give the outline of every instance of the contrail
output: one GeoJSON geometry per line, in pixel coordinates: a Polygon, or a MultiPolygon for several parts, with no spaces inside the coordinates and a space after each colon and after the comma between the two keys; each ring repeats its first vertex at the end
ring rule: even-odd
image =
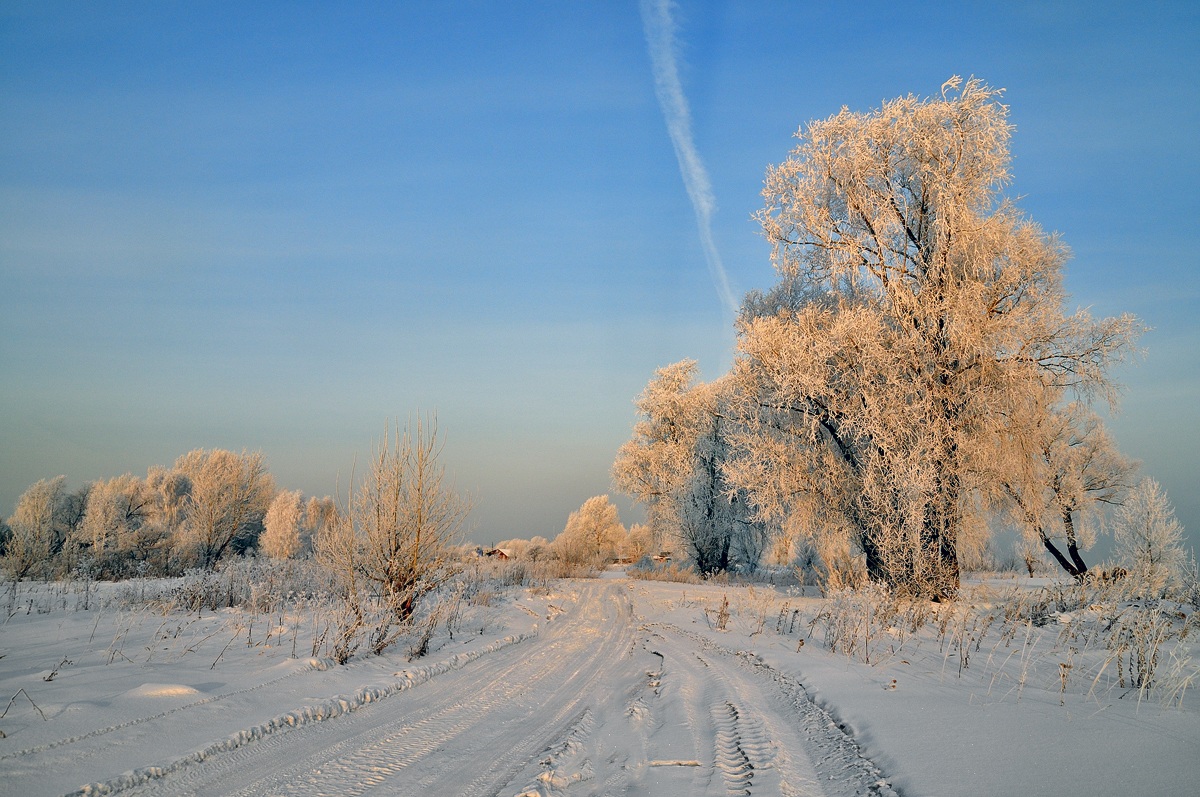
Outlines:
{"type": "Polygon", "coordinates": [[[730,288],[727,275],[712,236],[712,219],[716,206],[709,178],[694,143],[689,108],[678,74],[675,51],[675,26],[671,14],[671,0],[641,0],[641,11],[648,48],[653,68],[657,96],[677,158],[686,189],[694,209],[700,238],[710,273],[719,297],[731,314],[737,316],[738,304],[730,288]]]}

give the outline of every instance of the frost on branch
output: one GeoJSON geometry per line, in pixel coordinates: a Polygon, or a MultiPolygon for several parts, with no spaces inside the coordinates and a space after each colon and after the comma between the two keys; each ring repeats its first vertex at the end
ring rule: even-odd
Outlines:
{"type": "Polygon", "coordinates": [[[730,439],[739,422],[730,412],[732,397],[728,378],[707,384],[696,382],[696,361],[687,360],[659,369],[636,402],[641,416],[631,440],[622,446],[612,469],[616,486],[648,506],[659,549],[679,547],[702,575],[733,570],[751,570],[758,564],[767,542],[767,525],[754,517],[745,492],[729,484],[724,471],[731,455],[730,439]]]}
{"type": "Polygon", "coordinates": [[[1129,565],[1130,580],[1136,589],[1146,597],[1160,597],[1171,587],[1180,584],[1187,561],[1182,541],[1182,528],[1176,518],[1166,494],[1155,480],[1147,478],[1138,484],[1115,513],[1115,540],[1118,555],[1129,565]]]}
{"type": "Polygon", "coordinates": [[[638,403],[646,418],[619,456],[614,473],[621,487],[653,507],[672,506],[697,469],[705,435],[721,444],[713,478],[726,498],[744,497],[753,521],[806,533],[818,551],[836,552],[842,571],[859,555],[867,577],[908,593],[935,598],[957,594],[961,555],[986,540],[987,520],[999,510],[1011,510],[1040,541],[1065,545],[1064,568],[1080,574],[1087,530],[1076,523],[1093,503],[1114,500],[1129,468],[1086,414],[1087,401],[1114,398],[1110,366],[1129,354],[1141,325],[1131,316],[1098,320],[1067,309],[1061,274],[1068,250],[1001,195],[1009,175],[1011,125],[999,91],[979,81],[951,78],[934,98],[902,97],[866,114],[847,110],[804,127],[789,158],[768,170],[759,216],[780,281],[772,290],[747,296],[738,325],[738,355],[730,375],[711,386],[693,386],[686,363],[662,370],[638,403]]]}

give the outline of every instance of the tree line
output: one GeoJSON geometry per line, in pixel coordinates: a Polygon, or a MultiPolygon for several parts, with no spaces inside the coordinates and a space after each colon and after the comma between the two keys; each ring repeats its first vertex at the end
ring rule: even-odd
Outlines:
{"type": "MultiPolygon", "coordinates": [[[[66,476],[40,480],[22,493],[5,525],[0,543],[9,575],[17,579],[29,576],[56,577],[83,571],[95,577],[113,579],[142,575],[160,576],[177,575],[191,568],[213,569],[221,559],[255,546],[263,532],[266,517],[277,493],[261,453],[196,449],[178,458],[172,467],[152,466],[144,478],[129,474],[87,484],[75,491],[66,490],[66,476]]],[[[320,498],[311,503],[314,519],[319,515],[320,498]]]]}
{"type": "Polygon", "coordinates": [[[538,535],[528,539],[510,539],[497,544],[496,549],[511,557],[528,562],[555,562],[561,564],[560,573],[584,574],[600,569],[615,562],[634,563],[649,555],[658,553],[650,527],[643,524],[634,524],[627,528],[620,520],[618,509],[607,494],[590,497],[582,503],[579,509],[570,513],[563,529],[552,541],[538,535]]]}
{"type": "Polygon", "coordinates": [[[20,495],[12,513],[0,526],[0,556],[11,578],[69,576],[82,570],[94,578],[117,579],[135,576],[175,576],[191,569],[215,570],[225,558],[252,551],[277,559],[302,558],[335,546],[365,552],[359,570],[381,582],[400,584],[399,577],[375,560],[392,558],[420,559],[434,546],[452,544],[470,505],[444,481],[436,421],[429,419],[386,435],[361,483],[353,486],[343,508],[331,497],[304,496],[301,491],[278,490],[261,452],[195,449],[178,458],[171,467],[152,466],[144,477],[127,474],[67,490],[65,476],[39,480],[20,495]]]}

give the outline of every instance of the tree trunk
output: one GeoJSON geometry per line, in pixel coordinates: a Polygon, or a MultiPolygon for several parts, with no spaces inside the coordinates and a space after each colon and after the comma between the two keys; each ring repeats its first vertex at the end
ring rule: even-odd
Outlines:
{"type": "MultiPolygon", "coordinates": [[[[925,525],[921,533],[921,550],[917,553],[928,574],[917,587],[934,600],[950,600],[957,596],[960,585],[960,573],[957,552],[957,534],[959,527],[959,495],[961,484],[956,468],[956,447],[951,443],[942,461],[938,463],[937,491],[931,498],[926,514],[925,525]]],[[[948,416],[953,412],[948,406],[943,410],[948,416]]]]}
{"type": "Polygon", "coordinates": [[[1072,512],[1068,509],[1063,509],[1063,522],[1066,533],[1068,545],[1068,552],[1075,567],[1075,577],[1081,579],[1088,572],[1088,568],[1082,559],[1078,550],[1077,539],[1075,532],[1073,523],[1072,512]]]}
{"type": "Polygon", "coordinates": [[[1064,570],[1077,579],[1082,579],[1083,575],[1059,550],[1045,533],[1039,528],[1039,534],[1046,550],[1051,554],[1064,570]]]}

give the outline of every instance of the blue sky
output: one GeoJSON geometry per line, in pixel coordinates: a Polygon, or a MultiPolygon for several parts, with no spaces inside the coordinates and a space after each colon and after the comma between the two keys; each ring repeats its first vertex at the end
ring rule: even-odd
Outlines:
{"type": "MultiPolygon", "coordinates": [[[[556,532],[586,497],[610,491],[608,468],[634,422],[632,401],[657,366],[694,356],[711,379],[729,367],[734,342],[730,318],[713,283],[661,109],[638,3],[491,3],[317,4],[9,2],[0,7],[0,514],[36,479],[65,473],[72,485],[170,462],[193,447],[263,450],[279,486],[330,495],[381,436],[386,420],[436,410],[456,484],[476,497],[472,536],[479,542],[556,532]]],[[[1121,447],[1166,487],[1186,527],[1200,526],[1196,476],[1200,438],[1200,198],[1199,11],[1195,4],[1011,3],[679,3],[674,8],[681,84],[690,107],[693,137],[716,198],[712,237],[736,295],[773,282],[767,249],[752,220],[767,165],[784,159],[800,124],[848,107],[864,111],[902,93],[933,94],[951,74],[975,75],[1006,90],[1015,126],[1012,196],[1047,229],[1059,231],[1075,253],[1066,277],[1074,302],[1102,315],[1133,311],[1152,327],[1141,364],[1121,371],[1127,390],[1113,428],[1121,447]]]]}

